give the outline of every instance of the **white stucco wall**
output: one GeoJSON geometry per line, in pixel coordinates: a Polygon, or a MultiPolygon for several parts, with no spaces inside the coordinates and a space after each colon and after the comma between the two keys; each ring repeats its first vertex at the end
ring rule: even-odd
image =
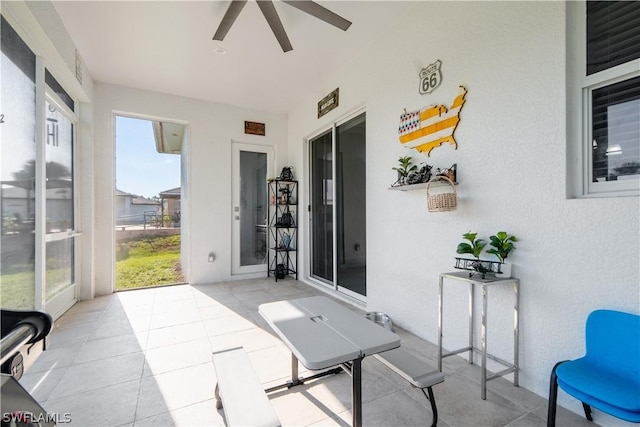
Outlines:
{"type": "MultiPolygon", "coordinates": [[[[566,199],[566,146],[580,141],[566,141],[565,98],[565,4],[561,2],[418,2],[404,17],[357,56],[317,94],[289,113],[289,156],[298,171],[306,168],[306,138],[363,104],[367,114],[367,308],[387,312],[397,324],[430,341],[437,344],[438,273],[452,270],[456,247],[465,232],[475,231],[485,238],[502,229],[521,239],[510,259],[521,282],[520,311],[520,384],[546,397],[550,370],[557,361],[581,356],[584,351],[584,322],[589,312],[598,307],[640,312],[639,198],[566,199]],[[460,84],[469,90],[456,134],[457,150],[446,144],[426,156],[401,146],[396,131],[402,109],[415,110],[434,104],[450,105],[460,84]],[[392,169],[401,154],[442,168],[458,163],[459,210],[448,213],[427,213],[425,190],[401,192],[386,189],[397,177],[392,169]],[[418,94],[419,70],[438,59],[442,60],[443,85],[429,96],[418,94]],[[314,113],[318,100],[338,86],[340,90],[340,106],[319,120],[314,113]]],[[[512,301],[509,289],[494,289],[489,296],[489,351],[502,358],[512,359],[512,301]]],[[[464,346],[466,335],[465,322],[466,288],[445,284],[444,346],[451,349],[464,346]]],[[[581,412],[578,402],[561,396],[561,404],[581,412]]],[[[303,228],[299,248],[308,247],[308,233],[303,228]]],[[[300,188],[309,188],[306,175],[300,188]]],[[[305,261],[303,276],[309,272],[305,261]]]]}
{"type": "Polygon", "coordinates": [[[182,187],[186,189],[182,206],[183,244],[183,263],[189,282],[194,284],[215,282],[233,279],[231,272],[231,230],[232,218],[231,195],[231,161],[232,141],[253,144],[274,146],[276,154],[276,165],[287,164],[277,156],[286,156],[286,116],[255,111],[236,107],[101,83],[96,83],[94,101],[95,164],[96,242],[95,268],[96,294],[112,293],[114,278],[114,229],[113,225],[114,175],[114,114],[130,115],[188,124],[188,140],[183,151],[183,166],[182,187]],[[266,124],[266,136],[244,135],[244,120],[261,122],[266,124]],[[215,263],[208,263],[208,255],[211,251],[216,254],[215,263]]]}

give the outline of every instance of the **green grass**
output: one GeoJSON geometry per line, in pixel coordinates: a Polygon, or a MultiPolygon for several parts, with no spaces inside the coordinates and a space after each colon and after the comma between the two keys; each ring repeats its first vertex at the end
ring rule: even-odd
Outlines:
{"type": "Polygon", "coordinates": [[[180,283],[184,281],[181,273],[180,258],[180,235],[176,235],[133,240],[119,243],[116,252],[116,290],[154,286],[166,284],[180,283]]]}
{"type": "MultiPolygon", "coordinates": [[[[0,306],[5,309],[26,310],[33,310],[35,299],[35,274],[32,266],[25,266],[26,271],[0,275],[0,306]]],[[[46,293],[45,298],[48,300],[55,296],[60,291],[65,289],[70,282],[69,270],[64,268],[62,269],[51,269],[46,272],[46,293]]]]}
{"type": "MultiPolygon", "coordinates": [[[[116,290],[146,287],[184,282],[181,272],[180,259],[180,235],[133,240],[120,243],[116,250],[116,290]]],[[[35,294],[35,275],[33,271],[33,264],[16,266],[0,275],[0,306],[6,309],[28,310],[34,308],[35,294]]],[[[51,298],[61,289],[60,284],[69,283],[69,270],[51,268],[47,271],[46,298],[51,298]]]]}
{"type": "Polygon", "coordinates": [[[0,277],[0,305],[3,309],[26,310],[33,310],[35,301],[35,275],[33,271],[22,272],[9,274],[2,274],[0,277]]]}

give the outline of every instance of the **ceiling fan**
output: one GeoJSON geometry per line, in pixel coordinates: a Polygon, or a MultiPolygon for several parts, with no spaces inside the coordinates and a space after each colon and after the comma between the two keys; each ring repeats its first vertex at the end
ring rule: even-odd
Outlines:
{"type": "MultiPolygon", "coordinates": [[[[345,31],[349,28],[351,22],[338,15],[315,2],[310,0],[282,0],[282,2],[294,7],[321,20],[345,31]]],[[[292,46],[275,8],[271,0],[255,0],[284,52],[293,50],[292,46]]],[[[212,40],[222,41],[246,4],[248,0],[232,0],[212,40]]]]}

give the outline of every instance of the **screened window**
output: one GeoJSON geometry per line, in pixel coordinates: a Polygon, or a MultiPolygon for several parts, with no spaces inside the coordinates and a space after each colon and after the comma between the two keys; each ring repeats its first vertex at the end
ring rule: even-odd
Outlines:
{"type": "Polygon", "coordinates": [[[638,192],[640,180],[640,24],[640,2],[588,1],[584,8],[586,20],[585,30],[586,48],[582,83],[584,105],[583,118],[585,124],[587,153],[585,178],[587,194],[618,192],[638,192]]]}
{"type": "Polygon", "coordinates": [[[43,139],[44,144],[46,211],[45,258],[45,302],[54,306],[64,304],[73,293],[76,265],[75,261],[76,243],[75,204],[74,165],[75,131],[77,116],[73,113],[74,101],[49,72],[45,70],[46,95],[45,104],[45,125],[43,139]]]}
{"type": "Polygon", "coordinates": [[[33,309],[44,310],[56,317],[68,309],[75,300],[76,257],[78,252],[75,214],[74,167],[75,129],[78,117],[74,112],[74,101],[55,79],[44,67],[44,59],[36,55],[18,33],[19,27],[12,27],[6,17],[0,15],[1,58],[0,63],[0,97],[2,104],[0,115],[0,162],[1,188],[0,196],[2,221],[0,231],[0,301],[3,309],[33,309]]]}
{"type": "Polygon", "coordinates": [[[0,141],[1,206],[0,251],[1,256],[0,269],[0,301],[3,309],[33,309],[35,289],[35,260],[36,242],[35,238],[36,190],[36,57],[5,19],[1,17],[0,97],[2,101],[2,137],[0,141]]]}
{"type": "Polygon", "coordinates": [[[45,146],[46,170],[46,191],[47,233],[65,232],[74,229],[74,207],[73,163],[74,137],[74,124],[71,119],[52,103],[47,100],[45,113],[46,121],[45,146]]]}

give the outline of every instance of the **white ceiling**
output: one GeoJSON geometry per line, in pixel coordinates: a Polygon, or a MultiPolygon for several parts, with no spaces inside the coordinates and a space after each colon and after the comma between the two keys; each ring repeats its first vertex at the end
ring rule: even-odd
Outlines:
{"type": "Polygon", "coordinates": [[[330,76],[343,67],[364,48],[372,45],[413,6],[414,1],[318,1],[325,7],[353,22],[350,28],[345,32],[286,4],[275,0],[275,5],[294,50],[284,54],[254,0],[249,1],[223,41],[212,41],[213,36],[230,2],[226,1],[53,1],[54,6],[75,43],[94,80],[98,81],[278,113],[287,113],[305,97],[311,94],[319,100],[336,88],[330,76]],[[223,47],[227,52],[223,55],[217,54],[215,49],[223,47]]]}

